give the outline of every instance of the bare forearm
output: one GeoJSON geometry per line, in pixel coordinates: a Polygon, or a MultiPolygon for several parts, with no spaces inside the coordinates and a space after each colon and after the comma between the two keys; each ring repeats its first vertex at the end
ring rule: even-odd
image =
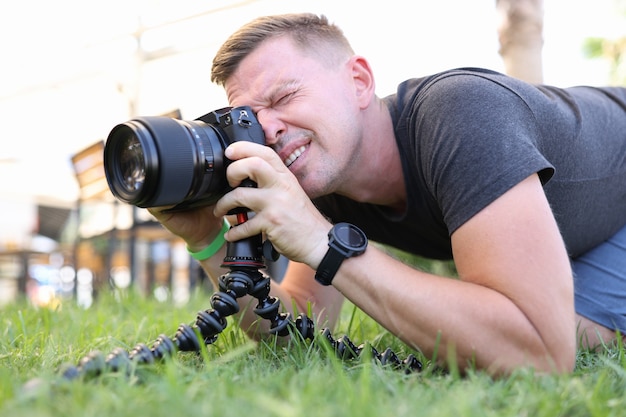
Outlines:
{"type": "Polygon", "coordinates": [[[569,366],[566,361],[559,363],[559,356],[567,358],[567,342],[563,352],[554,352],[525,314],[508,298],[492,289],[458,280],[440,277],[418,271],[391,259],[377,249],[368,249],[368,258],[348,260],[333,283],[342,293],[389,330],[408,343],[420,349],[429,357],[437,350],[439,358],[454,358],[462,369],[471,361],[481,368],[488,369],[495,373],[506,372],[516,367],[528,365],[547,371],[564,370],[569,366]]]}

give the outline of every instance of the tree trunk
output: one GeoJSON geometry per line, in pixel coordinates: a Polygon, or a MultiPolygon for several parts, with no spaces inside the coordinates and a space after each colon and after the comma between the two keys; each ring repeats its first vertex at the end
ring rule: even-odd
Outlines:
{"type": "Polygon", "coordinates": [[[500,48],[499,52],[504,62],[505,72],[509,75],[531,83],[541,83],[543,79],[542,58],[543,36],[543,0],[496,0],[496,7],[499,19],[498,30],[500,48]]]}

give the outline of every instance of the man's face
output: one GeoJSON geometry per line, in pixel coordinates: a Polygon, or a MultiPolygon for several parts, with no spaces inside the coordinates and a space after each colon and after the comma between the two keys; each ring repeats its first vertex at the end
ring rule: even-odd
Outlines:
{"type": "Polygon", "coordinates": [[[265,41],[251,54],[244,59],[237,70],[226,82],[225,87],[230,106],[248,105],[254,110],[263,128],[266,138],[266,143],[274,149],[285,164],[298,179],[303,188],[311,198],[338,191],[350,172],[349,168],[359,155],[361,132],[359,120],[359,107],[356,100],[354,84],[348,61],[333,65],[313,54],[304,52],[297,48],[287,36],[265,41]]]}

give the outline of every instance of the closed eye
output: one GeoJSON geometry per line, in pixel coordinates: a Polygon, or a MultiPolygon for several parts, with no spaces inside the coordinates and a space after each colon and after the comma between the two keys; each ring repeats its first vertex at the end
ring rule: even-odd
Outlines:
{"type": "Polygon", "coordinates": [[[275,101],[275,105],[279,105],[287,103],[295,94],[295,92],[291,92],[282,96],[277,100],[275,101]]]}

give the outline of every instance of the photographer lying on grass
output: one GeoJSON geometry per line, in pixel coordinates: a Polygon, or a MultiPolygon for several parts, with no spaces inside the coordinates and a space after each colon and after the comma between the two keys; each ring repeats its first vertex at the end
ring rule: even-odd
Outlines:
{"type": "MultiPolygon", "coordinates": [[[[297,14],[258,18],[228,38],[213,60],[212,80],[225,88],[231,106],[251,106],[263,128],[268,147],[244,141],[232,144],[224,153],[232,162],[226,173],[232,187],[249,177],[259,188],[238,187],[224,195],[214,206],[176,213],[150,210],[165,227],[185,240],[191,252],[200,252],[221,234],[223,218],[234,207],[248,207],[256,216],[224,234],[228,242],[263,233],[279,252],[291,260],[284,279],[271,290],[288,308],[293,302],[304,312],[308,302],[332,326],[346,297],[399,338],[429,356],[438,345],[439,352],[453,352],[461,368],[470,362],[497,375],[525,365],[547,372],[566,372],[573,369],[577,344],[592,345],[615,338],[615,330],[626,331],[626,89],[581,87],[566,89],[531,85],[485,69],[457,69],[401,83],[394,95],[381,99],[375,95],[374,75],[366,58],[355,54],[339,28],[317,15],[297,14]],[[454,260],[460,279],[451,279],[412,269],[370,244],[365,250],[352,239],[342,242],[342,236],[363,237],[424,257],[454,260]],[[340,251],[329,248],[329,230],[338,233],[340,251]],[[339,222],[352,224],[336,231],[332,225],[339,222]]],[[[213,279],[217,279],[225,252],[223,248],[200,263],[213,279]]],[[[248,308],[243,324],[250,333],[262,334],[267,329],[248,308]]]]}

